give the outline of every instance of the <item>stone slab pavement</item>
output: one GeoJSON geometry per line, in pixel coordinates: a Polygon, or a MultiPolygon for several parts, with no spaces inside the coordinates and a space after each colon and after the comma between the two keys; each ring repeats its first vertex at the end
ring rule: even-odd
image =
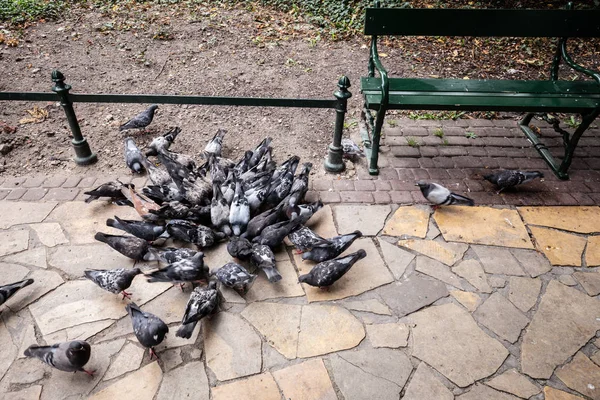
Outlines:
{"type": "MultiPolygon", "coordinates": [[[[505,207],[441,208],[434,212],[426,205],[327,204],[308,224],[324,237],[360,228],[366,234],[347,251],[363,248],[368,254],[327,292],[298,284],[297,275],[306,268],[289,247],[282,246],[276,257],[284,280],[272,286],[261,274],[245,297],[221,288],[224,300],[219,313],[203,321],[189,341],[175,337],[189,295],[167,284],[150,284],[138,276],[130,289],[137,304],[165,320],[171,331],[157,350],[160,360],[152,360],[136,339],[124,307],[128,301],[104,291],[82,277],[84,269],[128,267],[136,264],[93,239],[96,231],[108,231],[104,221],[113,215],[130,216],[131,210],[99,201],[86,204],[73,198],[55,196],[39,201],[0,201],[0,285],[29,277],[36,281],[0,306],[0,398],[15,399],[91,398],[96,399],[361,399],[600,399],[600,258],[595,244],[600,224],[600,206],[550,207],[505,207]],[[97,370],[95,377],[62,372],[22,355],[29,344],[48,344],[82,338],[92,343],[92,357],[87,367],[97,370]]],[[[230,260],[223,243],[205,251],[207,264],[214,270],[230,260]]],[[[72,178],[69,184],[81,191],[90,180],[72,178]]],[[[54,189],[71,190],[57,178],[54,189]]],[[[157,267],[153,264],[137,263],[144,270],[157,267]]]]}

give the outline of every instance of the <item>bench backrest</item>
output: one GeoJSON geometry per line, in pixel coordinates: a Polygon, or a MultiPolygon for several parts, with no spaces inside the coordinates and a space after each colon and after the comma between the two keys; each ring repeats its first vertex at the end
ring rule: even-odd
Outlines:
{"type": "Polygon", "coordinates": [[[492,36],[515,37],[600,37],[600,9],[582,10],[528,10],[506,9],[425,9],[391,8],[367,8],[366,13],[364,34],[369,35],[439,36],[492,36]]]}

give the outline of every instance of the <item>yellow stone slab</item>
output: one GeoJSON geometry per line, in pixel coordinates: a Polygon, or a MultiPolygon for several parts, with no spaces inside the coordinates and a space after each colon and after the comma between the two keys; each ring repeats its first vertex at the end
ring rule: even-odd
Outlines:
{"type": "Polygon", "coordinates": [[[583,398],[554,388],[547,385],[544,389],[544,396],[545,400],[583,400],[583,398]]]}
{"type": "Polygon", "coordinates": [[[153,362],[133,373],[128,375],[124,378],[107,387],[89,398],[95,400],[110,400],[119,398],[128,399],[126,398],[145,399],[152,399],[160,385],[162,377],[162,371],[157,362],[153,362]]]}
{"type": "Polygon", "coordinates": [[[434,218],[445,240],[450,241],[519,248],[533,248],[526,229],[517,211],[506,209],[499,209],[488,207],[443,207],[434,212],[434,218]]]}
{"type": "Polygon", "coordinates": [[[282,391],[285,399],[328,400],[338,400],[329,377],[326,367],[321,359],[313,359],[300,364],[294,365],[272,373],[282,391]]]}
{"type": "Polygon", "coordinates": [[[429,257],[439,261],[447,265],[451,266],[459,260],[460,260],[468,248],[467,245],[460,243],[447,243],[429,240],[414,239],[398,240],[398,245],[418,252],[429,257]]]}
{"type": "Polygon", "coordinates": [[[600,266],[600,236],[588,236],[588,242],[586,250],[586,263],[588,267],[596,266],[600,266]]]}
{"type": "Polygon", "coordinates": [[[551,207],[518,207],[519,212],[528,225],[537,225],[580,233],[585,233],[600,232],[600,207],[576,206],[555,206],[551,207]]]}
{"type": "Polygon", "coordinates": [[[401,206],[396,211],[384,227],[383,234],[386,235],[399,237],[404,235],[425,238],[426,236],[429,223],[430,209],[422,206],[401,206]]]}
{"type": "Polygon", "coordinates": [[[266,400],[280,400],[281,396],[276,383],[270,372],[265,373],[231,383],[212,388],[212,400],[228,400],[232,399],[241,400],[253,400],[257,399],[266,400]]]}
{"type": "Polygon", "coordinates": [[[538,249],[544,253],[552,265],[577,266],[581,266],[581,257],[586,244],[586,239],[582,237],[552,229],[531,226],[530,229],[534,237],[538,249]]]}
{"type": "Polygon", "coordinates": [[[481,303],[481,297],[475,293],[457,290],[450,291],[450,293],[458,302],[470,311],[474,312],[481,303]]]}

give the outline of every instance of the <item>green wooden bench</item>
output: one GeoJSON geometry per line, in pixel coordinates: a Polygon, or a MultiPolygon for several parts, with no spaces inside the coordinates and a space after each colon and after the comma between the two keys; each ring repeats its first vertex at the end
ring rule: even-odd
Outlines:
{"type": "Polygon", "coordinates": [[[559,179],[568,179],[568,170],[579,139],[592,122],[600,113],[600,73],[585,68],[575,63],[567,52],[567,39],[574,37],[600,37],[600,10],[573,10],[570,2],[565,10],[547,10],[437,9],[379,8],[378,1],[375,7],[366,9],[365,34],[372,36],[368,69],[368,76],[361,79],[361,89],[365,103],[363,114],[368,129],[362,134],[368,159],[370,175],[378,174],[378,156],[380,137],[386,111],[403,109],[424,110],[505,111],[528,113],[518,125],[559,179]],[[377,40],[380,35],[411,36],[531,37],[560,37],[551,69],[550,80],[544,81],[395,78],[389,77],[378,55],[377,40]],[[556,160],[528,126],[534,114],[549,112],[576,113],[582,115],[582,122],[571,135],[560,128],[564,143],[564,153],[561,160],[556,160]],[[592,78],[584,81],[559,80],[558,72],[561,59],[573,69],[592,78]]]}

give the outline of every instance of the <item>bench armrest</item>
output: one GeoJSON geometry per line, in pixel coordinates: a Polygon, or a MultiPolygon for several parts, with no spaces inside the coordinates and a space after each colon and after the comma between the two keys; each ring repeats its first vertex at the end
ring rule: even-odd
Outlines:
{"type": "MultiPolygon", "coordinates": [[[[381,87],[382,93],[381,106],[384,110],[387,106],[389,101],[389,80],[387,71],[380,61],[377,49],[377,36],[373,36],[371,42],[370,57],[369,62],[370,66],[374,65],[378,72],[380,76],[381,80],[381,87]]],[[[370,73],[371,76],[371,70],[370,73]]]]}
{"type": "Polygon", "coordinates": [[[574,62],[567,52],[567,42],[566,38],[561,41],[561,46],[560,50],[563,58],[566,64],[575,70],[591,77],[600,85],[600,73],[596,71],[586,68],[574,62]]]}

